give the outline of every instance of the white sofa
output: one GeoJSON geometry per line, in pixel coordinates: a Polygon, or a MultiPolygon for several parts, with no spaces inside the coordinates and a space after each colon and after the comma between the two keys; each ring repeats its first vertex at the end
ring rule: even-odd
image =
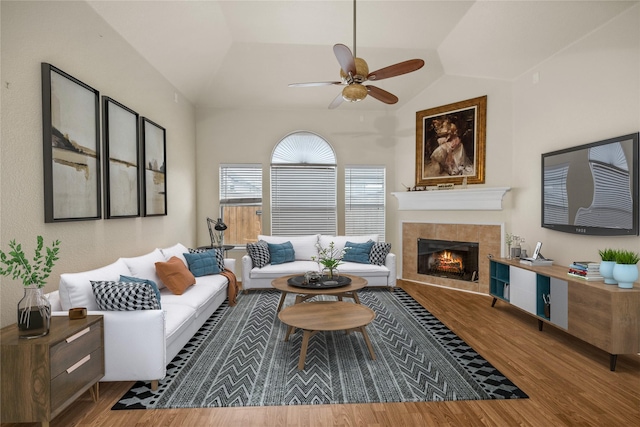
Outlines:
{"type": "MultiPolygon", "coordinates": [[[[276,244],[291,242],[295,253],[295,261],[276,265],[268,264],[261,268],[255,267],[249,254],[242,256],[242,286],[245,292],[250,289],[267,289],[272,288],[271,281],[279,277],[294,274],[302,274],[308,271],[319,271],[319,264],[310,257],[318,255],[317,243],[326,249],[332,241],[337,250],[344,248],[346,242],[357,243],[364,243],[370,240],[377,242],[378,235],[348,236],[333,236],[319,234],[300,236],[273,236],[259,235],[257,239],[276,244]]],[[[338,266],[340,274],[352,274],[365,278],[370,286],[383,286],[393,289],[396,285],[396,255],[388,252],[385,259],[384,265],[379,265],[350,262],[345,262],[338,266]]]]}
{"type": "MultiPolygon", "coordinates": [[[[167,363],[171,361],[228,296],[228,279],[220,274],[196,277],[196,283],[185,290],[183,294],[176,295],[166,288],[156,273],[155,263],[168,261],[173,255],[179,258],[188,266],[186,259],[182,254],[188,252],[188,248],[179,243],[169,248],[157,249],[145,255],[131,258],[120,258],[112,264],[91,271],[61,274],[59,290],[49,294],[53,315],[67,316],[70,307],[86,307],[89,314],[99,314],[104,316],[105,375],[101,381],[150,381],[153,389],[157,388],[157,381],[165,377],[167,363]],[[161,309],[130,311],[100,311],[96,302],[90,281],[119,281],[121,275],[153,280],[160,287],[161,309]]],[[[235,272],[235,259],[224,259],[224,268],[235,272]]]]}

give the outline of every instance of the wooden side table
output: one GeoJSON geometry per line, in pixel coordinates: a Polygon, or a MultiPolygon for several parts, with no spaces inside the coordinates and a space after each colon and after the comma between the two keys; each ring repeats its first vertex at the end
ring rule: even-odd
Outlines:
{"type": "Polygon", "coordinates": [[[0,356],[1,418],[1,422],[39,422],[45,427],[49,426],[49,422],[86,391],[90,391],[95,402],[98,398],[98,382],[104,375],[104,346],[103,315],[90,315],[83,319],[71,320],[66,316],[55,316],[51,318],[50,332],[47,336],[31,340],[19,339],[16,324],[0,329],[0,356]]]}

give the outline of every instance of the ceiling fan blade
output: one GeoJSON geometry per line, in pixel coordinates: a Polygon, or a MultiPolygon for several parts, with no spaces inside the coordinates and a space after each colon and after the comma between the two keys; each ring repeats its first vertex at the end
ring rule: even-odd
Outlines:
{"type": "Polygon", "coordinates": [[[312,87],[321,86],[338,85],[342,85],[342,82],[333,81],[331,82],[315,82],[301,83],[297,83],[289,84],[288,87],[312,87]]]}
{"type": "Polygon", "coordinates": [[[425,63],[422,59],[412,59],[389,66],[372,72],[367,76],[367,80],[380,80],[404,74],[415,71],[423,67],[425,63]]]}
{"type": "Polygon", "coordinates": [[[342,44],[336,44],[333,48],[334,53],[343,71],[347,74],[355,75],[356,73],[355,59],[350,49],[346,45],[342,44]]]}
{"type": "Polygon", "coordinates": [[[340,92],[336,98],[331,102],[328,108],[330,109],[334,109],[341,105],[343,101],[342,92],[340,92]]]}
{"type": "Polygon", "coordinates": [[[386,91],[375,86],[368,85],[364,87],[366,87],[369,95],[384,103],[389,104],[394,104],[398,102],[398,98],[394,95],[386,91]]]}

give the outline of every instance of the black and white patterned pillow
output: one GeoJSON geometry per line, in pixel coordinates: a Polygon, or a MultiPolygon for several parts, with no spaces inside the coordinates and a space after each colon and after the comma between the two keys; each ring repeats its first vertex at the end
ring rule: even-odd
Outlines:
{"type": "Polygon", "coordinates": [[[224,250],[222,249],[217,248],[211,249],[197,249],[189,248],[189,253],[203,253],[212,250],[216,251],[215,252],[215,256],[218,266],[219,271],[221,272],[225,270],[224,259],[224,250]]]}
{"type": "Polygon", "coordinates": [[[376,242],[372,247],[369,256],[369,260],[371,264],[377,265],[381,266],[385,264],[386,257],[390,251],[391,247],[391,243],[380,242],[376,242]]]}
{"type": "Polygon", "coordinates": [[[156,310],[161,308],[157,299],[155,291],[149,283],[132,282],[104,281],[91,281],[92,288],[99,310],[114,311],[156,310]]]}
{"type": "Polygon", "coordinates": [[[267,242],[263,240],[259,240],[258,242],[254,243],[249,243],[246,245],[248,253],[252,260],[253,267],[261,268],[270,263],[271,262],[269,248],[267,242]]]}

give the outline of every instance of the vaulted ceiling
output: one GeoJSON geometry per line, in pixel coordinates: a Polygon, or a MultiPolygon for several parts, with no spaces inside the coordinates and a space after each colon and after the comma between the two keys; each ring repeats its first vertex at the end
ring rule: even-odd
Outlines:
{"type": "MultiPolygon", "coordinates": [[[[168,79],[186,98],[197,106],[223,108],[326,108],[341,90],[341,86],[290,88],[289,83],[339,80],[339,66],[332,49],[334,44],[343,42],[353,50],[353,2],[349,0],[326,1],[298,0],[275,1],[267,0],[246,1],[242,0],[208,1],[183,0],[179,1],[87,1],[90,5],[154,67],[168,79]]],[[[364,58],[372,71],[407,59],[422,58],[427,63],[420,71],[380,81],[376,85],[398,96],[400,103],[389,106],[369,97],[356,104],[343,103],[339,108],[375,109],[397,108],[446,74],[511,81],[586,35],[632,6],[639,1],[514,0],[504,1],[439,1],[425,0],[399,1],[359,0],[357,4],[356,56],[364,58]]]]}

